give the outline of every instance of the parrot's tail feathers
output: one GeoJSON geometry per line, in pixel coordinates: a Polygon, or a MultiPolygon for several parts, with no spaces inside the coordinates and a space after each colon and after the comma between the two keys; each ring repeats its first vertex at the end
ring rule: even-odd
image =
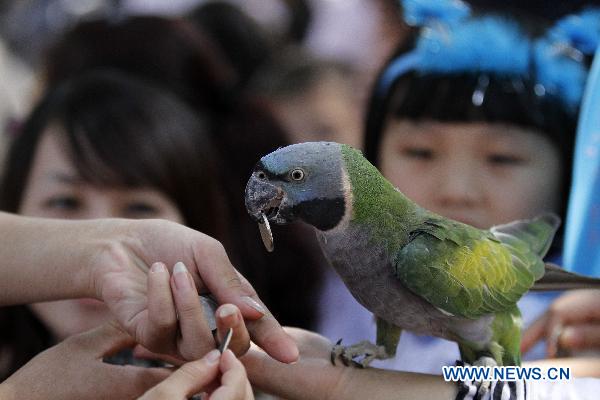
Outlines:
{"type": "Polygon", "coordinates": [[[542,257],[547,253],[552,243],[555,234],[559,227],[561,222],[559,217],[555,214],[551,213],[546,213],[532,219],[515,221],[507,224],[492,227],[490,230],[501,242],[519,247],[515,240],[525,242],[529,245],[532,251],[542,257]]]}
{"type": "Polygon", "coordinates": [[[600,279],[586,276],[567,271],[557,265],[550,263],[545,263],[545,275],[538,280],[530,290],[535,291],[569,290],[576,289],[584,289],[588,288],[596,289],[600,289],[600,279]]]}

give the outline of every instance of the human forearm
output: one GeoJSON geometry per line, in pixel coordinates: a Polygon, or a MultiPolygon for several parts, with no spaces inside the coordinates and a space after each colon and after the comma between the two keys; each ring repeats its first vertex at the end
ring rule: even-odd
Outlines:
{"type": "Polygon", "coordinates": [[[2,238],[0,242],[0,288],[3,294],[0,298],[0,305],[18,304],[68,298],[96,296],[91,265],[93,258],[98,256],[103,248],[110,248],[120,226],[124,229],[125,220],[104,220],[72,221],[24,217],[0,212],[0,230],[2,238]]]}
{"type": "Polygon", "coordinates": [[[335,367],[322,365],[307,369],[302,360],[292,365],[284,365],[280,363],[279,367],[288,370],[279,374],[272,374],[262,373],[258,376],[257,371],[247,361],[249,357],[245,355],[244,362],[248,369],[248,374],[253,385],[266,392],[291,400],[325,399],[370,399],[374,400],[401,399],[454,399],[456,395],[456,385],[445,381],[439,376],[384,370],[372,368],[366,369],[359,369],[341,366],[335,367]],[[328,368],[336,369],[347,368],[338,379],[334,377],[338,372],[327,372],[328,368]]]}
{"type": "Polygon", "coordinates": [[[287,332],[297,341],[302,355],[296,363],[287,365],[276,361],[260,350],[253,350],[243,357],[242,361],[246,366],[249,378],[252,384],[261,390],[290,400],[319,399],[398,399],[454,399],[456,395],[456,385],[445,381],[439,376],[385,370],[373,368],[361,369],[343,366],[339,362],[337,366],[332,365],[330,359],[331,343],[323,337],[311,332],[293,328],[287,328],[287,332]]]}

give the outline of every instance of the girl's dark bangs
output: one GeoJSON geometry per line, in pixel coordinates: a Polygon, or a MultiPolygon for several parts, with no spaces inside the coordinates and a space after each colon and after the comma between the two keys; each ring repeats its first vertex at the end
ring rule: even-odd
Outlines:
{"type": "Polygon", "coordinates": [[[416,77],[412,74],[399,80],[396,95],[392,98],[390,110],[395,117],[419,120],[429,119],[442,121],[463,122],[472,122],[477,121],[511,123],[519,125],[530,125],[532,121],[531,110],[536,108],[535,99],[531,98],[527,83],[517,78],[500,79],[483,75],[449,75],[443,76],[427,75],[416,77]]]}
{"type": "Polygon", "coordinates": [[[397,83],[388,109],[394,118],[404,118],[414,120],[432,120],[452,122],[484,122],[516,125],[536,131],[546,136],[560,147],[571,148],[576,128],[576,116],[568,113],[564,105],[555,97],[543,93],[538,94],[535,87],[526,79],[519,77],[510,77],[466,74],[448,75],[424,75],[418,76],[413,72],[399,79],[397,83]]]}

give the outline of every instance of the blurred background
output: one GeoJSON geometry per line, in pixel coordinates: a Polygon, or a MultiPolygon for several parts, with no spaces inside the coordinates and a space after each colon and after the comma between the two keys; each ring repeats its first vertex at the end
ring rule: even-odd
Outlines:
{"type": "Polygon", "coordinates": [[[319,139],[334,140],[360,146],[360,125],[368,88],[378,69],[391,54],[406,32],[401,19],[399,3],[395,0],[247,0],[216,1],[198,0],[30,0],[16,1],[2,0],[0,4],[0,125],[4,132],[0,145],[0,155],[7,137],[17,129],[19,122],[42,90],[49,49],[67,32],[88,21],[103,20],[116,25],[133,16],[155,15],[190,21],[214,42],[236,71],[240,86],[265,100],[286,131],[290,132],[292,142],[319,139]]]}
{"type": "MultiPolygon", "coordinates": [[[[1,0],[0,5],[0,127],[4,133],[0,141],[0,157],[3,152],[5,137],[13,132],[40,90],[49,48],[66,32],[87,21],[102,20],[117,24],[132,16],[155,15],[190,21],[216,44],[236,71],[241,87],[266,101],[283,127],[290,132],[290,141],[323,139],[344,142],[360,148],[360,132],[368,89],[378,70],[409,31],[402,21],[400,2],[396,0],[199,0],[1,0]]],[[[470,0],[472,6],[484,8],[500,8],[545,18],[555,18],[593,2],[581,0],[548,2],[541,0],[522,1],[470,0]]]]}

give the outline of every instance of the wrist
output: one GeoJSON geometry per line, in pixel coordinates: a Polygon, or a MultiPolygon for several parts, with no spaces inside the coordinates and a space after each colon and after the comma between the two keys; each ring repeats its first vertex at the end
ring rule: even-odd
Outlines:
{"type": "MultiPolygon", "coordinates": [[[[105,296],[104,291],[105,283],[112,278],[114,273],[119,273],[130,258],[127,244],[131,239],[132,235],[129,234],[132,226],[136,224],[136,221],[130,220],[108,219],[106,220],[97,220],[98,225],[95,232],[97,232],[86,247],[88,251],[85,260],[86,267],[83,269],[85,274],[82,281],[86,283],[86,289],[89,297],[94,297],[103,301],[105,296]]],[[[134,259],[138,258],[133,254],[134,259]]]]}

